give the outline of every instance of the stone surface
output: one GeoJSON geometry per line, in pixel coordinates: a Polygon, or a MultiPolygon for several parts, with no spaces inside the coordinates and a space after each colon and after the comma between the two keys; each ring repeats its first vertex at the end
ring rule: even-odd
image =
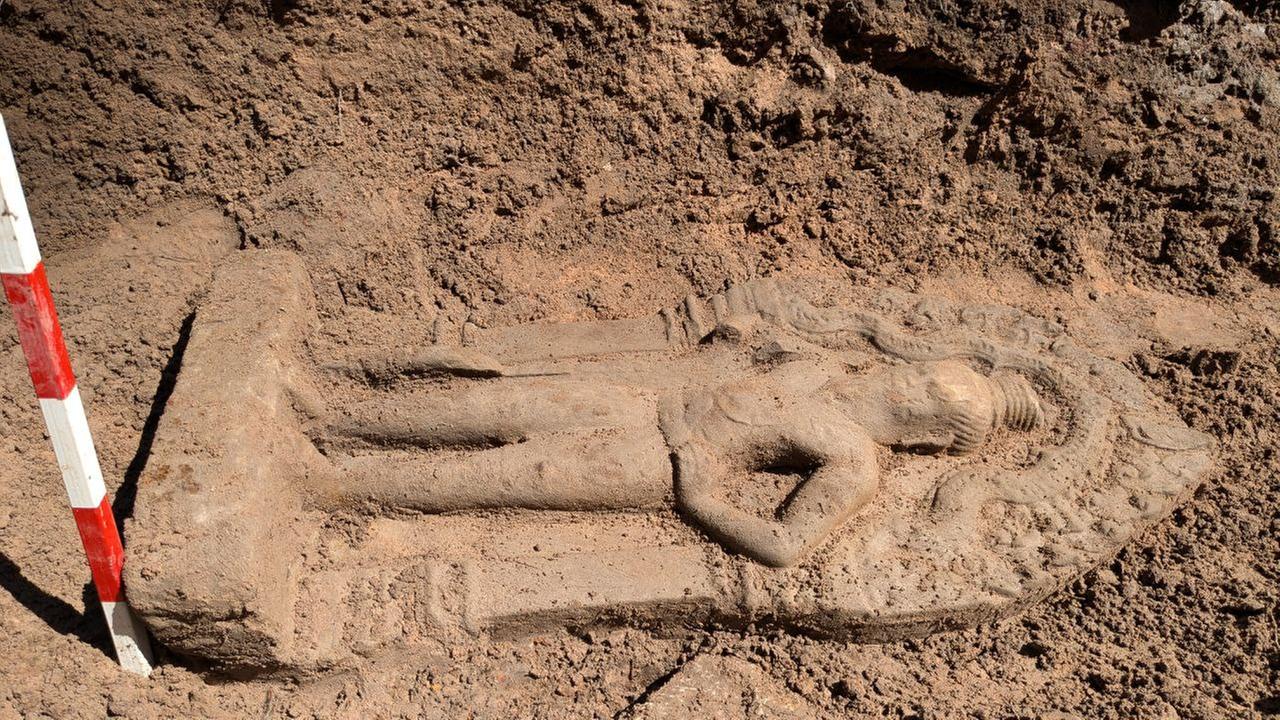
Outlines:
{"type": "Polygon", "coordinates": [[[178,651],[242,671],[325,669],[370,652],[434,639],[528,632],[556,626],[770,624],[818,635],[872,641],[915,636],[997,619],[1037,601],[1113,554],[1192,492],[1212,460],[1212,441],[1188,428],[1120,365],[1088,352],[1054,324],[1003,306],[962,306],[905,294],[862,294],[815,305],[782,281],[758,280],[642,318],[605,322],[457,328],[461,343],[316,357],[307,336],[314,323],[309,280],[291,255],[246,253],[222,273],[196,320],[184,368],[159,431],[130,529],[128,588],[159,640],[178,651]]]}

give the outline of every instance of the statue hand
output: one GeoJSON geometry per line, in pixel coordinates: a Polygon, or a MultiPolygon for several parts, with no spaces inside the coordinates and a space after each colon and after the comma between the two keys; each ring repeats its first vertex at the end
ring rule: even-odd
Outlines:
{"type": "Polygon", "coordinates": [[[683,506],[691,509],[711,497],[712,493],[723,479],[723,470],[719,461],[704,444],[695,440],[685,443],[674,450],[676,477],[675,489],[678,502],[683,506]]]}

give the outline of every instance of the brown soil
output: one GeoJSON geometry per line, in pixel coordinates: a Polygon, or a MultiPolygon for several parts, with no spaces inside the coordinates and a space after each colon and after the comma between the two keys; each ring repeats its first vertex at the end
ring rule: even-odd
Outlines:
{"type": "Polygon", "coordinates": [[[737,717],[803,702],[813,716],[1254,718],[1280,713],[1277,520],[1280,423],[1280,141],[1280,14],[1263,2],[1126,0],[776,3],[741,1],[336,3],[320,0],[77,3],[19,0],[0,6],[0,95],[118,514],[130,517],[134,490],[180,364],[188,328],[212,272],[229,254],[267,247],[299,252],[318,287],[317,305],[333,346],[430,338],[402,332],[407,315],[497,326],[537,319],[623,318],[753,277],[779,273],[1017,304],[1069,327],[1141,297],[1149,309],[1126,363],[1193,426],[1219,439],[1220,463],[1197,497],[1140,542],[1051,601],[999,625],[898,644],[852,646],[769,632],[571,633],[369,661],[355,670],[302,684],[226,679],[172,658],[147,682],[121,675],[110,658],[72,522],[9,323],[0,341],[0,717],[653,717],[699,675],[740,672],[732,693],[690,692],[691,713],[737,717]],[[729,661],[688,666],[692,658],[718,654],[750,662],[768,677],[729,661]]]}

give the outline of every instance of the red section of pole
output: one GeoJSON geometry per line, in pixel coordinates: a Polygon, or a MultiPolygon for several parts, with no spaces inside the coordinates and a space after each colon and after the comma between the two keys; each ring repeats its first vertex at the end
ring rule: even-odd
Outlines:
{"type": "Polygon", "coordinates": [[[39,262],[33,272],[24,275],[6,274],[0,276],[6,296],[14,314],[20,340],[27,362],[37,397],[43,399],[64,399],[76,385],[43,263],[39,262]]]}
{"type": "Polygon", "coordinates": [[[73,508],[73,512],[86,554],[96,590],[101,602],[121,602],[123,598],[121,578],[124,558],[121,541],[108,498],[104,497],[97,508],[73,508]]]}

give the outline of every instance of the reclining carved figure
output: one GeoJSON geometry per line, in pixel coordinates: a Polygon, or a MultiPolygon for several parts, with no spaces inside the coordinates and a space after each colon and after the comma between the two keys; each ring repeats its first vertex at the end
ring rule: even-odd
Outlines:
{"type": "MultiPolygon", "coordinates": [[[[858,372],[830,353],[794,351],[775,363],[768,354],[741,378],[708,389],[697,387],[695,370],[657,390],[620,372],[597,373],[579,364],[564,374],[507,370],[499,358],[468,349],[436,347],[415,359],[382,361],[379,367],[453,375],[448,386],[359,402],[344,415],[328,419],[319,439],[332,447],[401,448],[410,452],[351,454],[337,458],[326,494],[335,505],[369,504],[434,513],[491,508],[562,510],[636,510],[659,507],[672,497],[683,516],[728,548],[771,566],[792,566],[867,503],[880,481],[880,448],[917,453],[972,454],[997,427],[1030,430],[1043,419],[1039,399],[1027,380],[1008,371],[986,376],[956,360],[880,363],[858,372]],[[805,477],[775,517],[761,517],[722,498],[728,477],[767,469],[793,472],[805,477]],[[670,385],[689,387],[686,392],[672,391],[670,385]]],[[[752,344],[780,348],[778,323],[767,323],[755,334],[749,317],[728,317],[703,336],[696,326],[690,334],[702,344],[752,344]]],[[[625,323],[584,323],[597,344],[632,333],[625,323]]],[[[746,289],[754,299],[772,288],[755,282],[746,289]]],[[[694,318],[698,308],[691,299],[684,310],[694,318]]],[[[708,310],[728,309],[723,299],[708,310]]]]}
{"type": "Polygon", "coordinates": [[[342,345],[344,318],[335,326],[314,307],[315,287],[297,256],[268,250],[241,254],[220,272],[194,324],[179,378],[139,485],[125,572],[132,606],[169,649],[239,672],[317,672],[378,647],[435,643],[452,633],[524,632],[553,626],[771,624],[826,636],[871,641],[912,637],[1004,617],[1037,601],[1111,555],[1190,496],[1213,463],[1213,442],[1187,426],[1120,364],[1080,343],[1108,337],[1070,336],[1063,327],[1014,309],[851,288],[831,307],[819,307],[780,283],[755,281],[638,319],[488,328],[438,328],[433,341],[386,354],[342,345]],[[784,485],[772,471],[802,478],[788,499],[775,501],[784,485]]]}

